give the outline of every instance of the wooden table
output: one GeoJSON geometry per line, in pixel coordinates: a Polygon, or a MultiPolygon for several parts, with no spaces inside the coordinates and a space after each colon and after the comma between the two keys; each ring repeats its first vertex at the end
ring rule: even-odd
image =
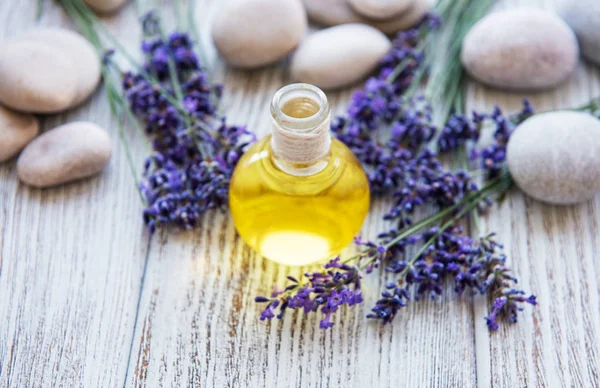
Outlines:
{"type": "MultiPolygon", "coordinates": [[[[401,312],[392,325],[382,326],[363,318],[384,283],[384,276],[368,276],[365,307],[343,313],[331,331],[320,331],[317,318],[293,314],[283,321],[260,322],[254,295],[266,293],[273,282],[283,283],[288,273],[298,277],[302,270],[282,268],[257,256],[238,238],[227,212],[212,212],[205,217],[199,229],[186,233],[159,232],[149,240],[141,221],[141,204],[127,166],[125,153],[102,89],[91,100],[71,112],[41,118],[44,130],[72,120],[91,120],[110,130],[115,151],[109,167],[98,177],[48,190],[31,189],[17,182],[14,160],[0,166],[0,382],[5,386],[95,386],[302,387],[600,387],[600,236],[600,198],[574,207],[549,207],[527,198],[516,190],[484,220],[481,232],[497,231],[523,288],[539,296],[540,306],[525,309],[518,323],[489,334],[483,318],[488,312],[488,301],[480,297],[445,295],[441,300],[417,302],[401,312]]],[[[198,18],[204,45],[208,47],[213,75],[225,85],[225,110],[233,123],[246,123],[260,135],[269,131],[268,102],[275,91],[289,80],[282,64],[253,72],[231,71],[217,57],[208,38],[210,22],[220,1],[204,0],[198,18]]],[[[4,0],[0,2],[0,36],[10,36],[39,24],[74,27],[57,3],[45,0],[43,16],[37,22],[34,1],[4,0]]],[[[600,94],[600,70],[583,63],[571,81],[557,90],[529,96],[538,110],[579,105],[600,94]]],[[[511,111],[519,107],[521,95],[498,92],[471,83],[468,89],[468,107],[488,110],[496,103],[511,111]]],[[[135,53],[140,38],[133,5],[103,21],[135,53]]],[[[375,201],[362,233],[371,238],[382,228],[386,201],[375,201]]],[[[144,158],[143,140],[129,126],[127,134],[138,167],[144,158]]],[[[342,113],[351,91],[328,93],[333,107],[342,113]]],[[[516,6],[518,1],[502,1],[499,7],[516,6]]],[[[552,7],[552,1],[535,0],[538,5],[552,7]]]]}

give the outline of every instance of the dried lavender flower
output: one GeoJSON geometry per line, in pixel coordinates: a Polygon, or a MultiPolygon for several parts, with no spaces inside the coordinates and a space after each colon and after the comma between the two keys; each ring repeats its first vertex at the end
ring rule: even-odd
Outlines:
{"type": "MultiPolygon", "coordinates": [[[[216,106],[221,94],[221,87],[210,85],[207,73],[202,70],[191,39],[186,33],[174,32],[166,38],[154,35],[142,42],[142,50],[145,55],[144,73],[124,72],[122,84],[124,93],[131,110],[144,125],[155,153],[145,161],[144,180],[139,187],[147,205],[142,215],[151,235],[157,227],[171,225],[186,229],[194,228],[205,211],[227,205],[229,183],[236,164],[248,145],[254,141],[254,135],[244,126],[232,126],[227,124],[225,118],[219,117],[216,106]],[[147,74],[153,75],[160,86],[154,84],[147,74]],[[174,65],[175,72],[173,75],[170,63],[174,65]],[[182,93],[178,101],[177,92],[182,93]]],[[[146,34],[161,33],[155,18],[148,17],[144,23],[146,34]]]]}
{"type": "MultiPolygon", "coordinates": [[[[504,169],[506,143],[514,126],[534,113],[531,105],[525,99],[523,112],[508,118],[496,107],[490,115],[473,112],[472,118],[456,113],[451,115],[440,131],[433,124],[431,107],[423,97],[406,95],[423,70],[422,26],[399,34],[392,51],[383,61],[378,76],[367,80],[364,89],[353,94],[346,116],[338,117],[332,124],[332,132],[355,153],[366,169],[372,192],[378,194],[392,193],[395,201],[383,219],[392,222],[392,228],[379,234],[377,241],[355,240],[361,253],[344,261],[356,263],[356,267],[348,267],[353,279],[360,279],[360,272],[369,273],[381,266],[396,278],[385,289],[367,317],[389,323],[410,300],[418,300],[425,296],[435,298],[443,293],[445,279],[455,279],[454,291],[461,296],[467,290],[489,294],[497,299],[493,310],[486,319],[491,330],[495,330],[500,316],[514,323],[523,303],[536,304],[535,296],[525,298],[523,291],[512,288],[515,280],[505,262],[505,256],[496,252],[501,247],[488,236],[477,241],[465,234],[460,221],[490,202],[490,196],[504,193],[512,182],[504,169]],[[443,167],[437,155],[430,147],[437,132],[437,147],[442,152],[449,152],[468,145],[475,146],[485,125],[495,126],[494,144],[483,150],[473,152],[488,172],[489,183],[480,190],[467,171],[451,172],[443,167]],[[418,209],[438,208],[438,212],[426,218],[415,218],[418,209]],[[418,248],[417,255],[407,258],[407,247],[418,248]],[[380,133],[382,128],[390,130],[387,137],[380,133]]],[[[278,318],[282,317],[286,309],[303,307],[305,313],[315,312],[328,298],[315,296],[325,293],[338,301],[333,309],[321,308],[326,317],[321,323],[322,329],[331,327],[330,315],[341,305],[353,305],[351,295],[346,289],[341,295],[332,281],[326,287],[315,287],[314,281],[328,272],[329,263],[322,271],[305,274],[305,282],[292,284],[282,293],[274,292],[272,298],[258,297],[257,302],[269,302],[260,319],[276,316],[274,309],[279,308],[278,318]]]]}
{"type": "Polygon", "coordinates": [[[270,298],[262,296],[256,297],[255,301],[259,303],[268,303],[266,308],[261,313],[261,320],[275,318],[275,309],[280,308],[277,317],[281,319],[287,309],[301,309],[306,314],[319,311],[323,314],[320,324],[320,328],[327,329],[333,326],[332,317],[343,305],[352,306],[363,302],[361,287],[361,276],[357,268],[340,262],[340,258],[338,257],[325,264],[322,271],[308,273],[304,273],[305,285],[299,285],[297,279],[290,279],[291,283],[285,290],[274,292],[270,298]]]}

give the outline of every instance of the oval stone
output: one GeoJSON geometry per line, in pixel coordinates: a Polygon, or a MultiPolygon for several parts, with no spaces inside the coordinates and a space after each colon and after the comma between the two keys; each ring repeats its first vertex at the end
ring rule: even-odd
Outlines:
{"type": "Polygon", "coordinates": [[[405,30],[416,26],[432,8],[433,4],[431,0],[415,0],[409,8],[400,14],[395,16],[390,19],[378,21],[369,21],[368,24],[387,34],[391,34],[401,30],[405,30]]]}
{"type": "Polygon", "coordinates": [[[94,10],[101,13],[108,13],[113,12],[117,10],[125,4],[127,0],[83,0],[87,5],[94,10]]]}
{"type": "Polygon", "coordinates": [[[529,8],[517,8],[488,15],[475,24],[465,37],[462,49],[462,62],[467,72],[474,78],[485,84],[505,89],[516,90],[541,90],[553,87],[566,80],[574,71],[578,62],[579,50],[575,35],[568,25],[553,14],[541,9],[529,8]]]}
{"type": "Polygon", "coordinates": [[[310,19],[315,22],[325,26],[332,26],[350,23],[361,23],[366,24],[367,19],[356,13],[349,4],[347,0],[303,0],[304,5],[310,19]]]}
{"type": "Polygon", "coordinates": [[[34,138],[39,132],[39,124],[37,119],[32,115],[15,112],[0,105],[0,163],[8,160],[14,156],[34,138]]]}
{"type": "Polygon", "coordinates": [[[379,21],[369,19],[358,14],[351,7],[346,0],[303,0],[306,9],[311,20],[319,24],[326,26],[334,26],[342,24],[357,23],[368,24],[387,34],[392,34],[400,30],[408,29],[419,23],[431,8],[432,4],[431,0],[415,0],[411,6],[405,11],[388,19],[379,21]]]}
{"type": "Polygon", "coordinates": [[[44,133],[32,141],[22,152],[17,163],[17,172],[20,180],[29,185],[37,187],[49,187],[94,175],[99,172],[108,164],[112,149],[110,138],[105,130],[95,124],[88,122],[73,122],[55,128],[44,133]]]}
{"type": "Polygon", "coordinates": [[[27,32],[20,38],[42,42],[65,54],[72,62],[77,71],[78,76],[77,95],[72,102],[70,107],[80,104],[94,92],[100,81],[101,72],[100,61],[93,46],[84,38],[80,35],[70,30],[59,28],[46,27],[44,28],[37,28],[27,32]]]}
{"type": "Polygon", "coordinates": [[[356,12],[368,18],[375,20],[386,20],[393,16],[398,15],[407,10],[416,0],[348,0],[349,3],[356,12]]]}
{"type": "Polygon", "coordinates": [[[358,81],[365,77],[374,70],[381,59],[392,48],[389,40],[384,34],[372,27],[360,24],[346,24],[322,30],[311,35],[303,41],[294,55],[291,62],[291,76],[296,81],[313,84],[324,89],[333,89],[348,85],[358,81]]]}
{"type": "Polygon", "coordinates": [[[23,111],[43,113],[52,113],[67,109],[77,97],[79,78],[78,73],[71,60],[63,53],[41,42],[25,40],[9,40],[0,45],[0,101],[6,106],[23,111]]]}
{"type": "Polygon", "coordinates": [[[600,191],[600,121],[587,113],[568,111],[559,111],[540,114],[533,116],[517,127],[511,136],[507,146],[507,161],[511,175],[518,186],[528,195],[541,201],[554,204],[572,204],[588,200],[600,191]]]}
{"type": "Polygon", "coordinates": [[[300,0],[233,0],[226,3],[219,11],[215,18],[212,30],[213,41],[218,51],[229,64],[237,67],[248,68],[254,68],[266,65],[282,59],[297,46],[307,30],[307,15],[300,0]]]}
{"type": "Polygon", "coordinates": [[[582,52],[585,58],[594,63],[600,65],[600,1],[596,0],[579,0],[575,2],[564,2],[561,11],[561,15],[564,19],[571,27],[575,32],[579,41],[582,52]]]}

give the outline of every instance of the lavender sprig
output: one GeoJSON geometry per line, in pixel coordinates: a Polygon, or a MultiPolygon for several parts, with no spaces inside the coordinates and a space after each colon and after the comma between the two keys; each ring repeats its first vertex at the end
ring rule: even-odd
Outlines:
{"type": "Polygon", "coordinates": [[[400,185],[402,179],[398,159],[406,159],[405,149],[416,151],[434,137],[435,129],[432,125],[431,109],[421,97],[411,98],[405,93],[422,78],[425,71],[423,65],[427,34],[439,25],[439,18],[429,14],[417,27],[399,33],[394,41],[392,50],[382,61],[378,75],[367,80],[364,89],[356,91],[353,95],[345,117],[338,117],[332,124],[332,132],[353,151],[366,168],[372,192],[378,194],[388,193],[400,185]],[[372,133],[383,126],[391,128],[391,139],[385,140],[378,138],[372,133]]]}
{"type": "Polygon", "coordinates": [[[208,74],[202,69],[189,35],[175,31],[165,39],[161,34],[153,13],[143,21],[145,26],[155,26],[146,28],[146,34],[159,33],[148,38],[142,43],[142,50],[145,55],[144,71],[151,74],[161,83],[161,89],[155,86],[144,73],[124,72],[123,77],[123,89],[132,111],[145,126],[146,132],[151,136],[154,153],[145,161],[144,180],[139,187],[146,200],[147,206],[143,213],[145,223],[151,235],[157,227],[171,225],[186,229],[196,228],[200,216],[207,210],[222,207],[227,204],[229,182],[234,169],[245,149],[254,139],[254,135],[244,126],[229,126],[223,117],[218,116],[216,104],[221,95],[222,86],[212,86],[208,81],[208,74]],[[173,102],[174,97],[179,104],[173,102]]]}
{"type": "MultiPolygon", "coordinates": [[[[293,283],[282,291],[275,291],[270,298],[260,296],[255,299],[258,303],[268,303],[260,319],[283,318],[286,309],[304,308],[305,314],[317,311],[331,295],[336,297],[343,289],[345,297],[338,306],[345,304],[351,306],[362,302],[360,287],[361,271],[370,272],[377,264],[388,263],[386,271],[398,274],[397,282],[388,285],[369,316],[390,323],[400,308],[404,307],[411,298],[413,288],[417,299],[426,294],[434,297],[441,294],[443,280],[449,276],[455,277],[455,292],[462,294],[467,285],[483,293],[496,293],[507,288],[507,269],[497,266],[500,262],[491,253],[499,245],[490,243],[490,238],[477,243],[462,234],[462,229],[455,224],[491,195],[504,193],[511,185],[510,175],[504,173],[490,182],[483,188],[467,195],[463,200],[415,223],[376,244],[360,242],[364,249],[357,255],[342,261],[338,258],[327,264],[322,271],[306,273],[303,283],[291,278],[293,283]],[[421,250],[408,261],[402,261],[405,246],[422,243],[421,250]],[[342,283],[335,281],[318,282],[322,279],[343,279],[342,283]],[[330,268],[340,268],[344,273],[332,272],[330,268]],[[353,289],[346,292],[347,285],[352,283],[353,289]],[[442,220],[440,227],[430,227],[442,220]],[[428,226],[427,232],[417,233],[428,226]],[[356,267],[348,264],[357,263],[356,267]]],[[[319,327],[331,328],[331,314],[339,310],[323,308],[322,312],[327,314],[319,327]]],[[[511,309],[517,307],[521,300],[513,299],[511,309]]]]}
{"type": "MultiPolygon", "coordinates": [[[[89,8],[79,1],[71,0],[60,1],[99,52],[106,51],[102,41],[102,37],[115,45],[116,50],[108,50],[102,61],[102,70],[112,111],[117,117],[122,111],[127,113],[136,127],[142,127],[150,139],[153,153],[145,161],[143,179],[138,188],[145,206],[143,218],[151,235],[159,226],[174,226],[186,229],[195,228],[201,215],[209,209],[224,207],[227,202],[229,182],[234,168],[247,146],[254,141],[254,135],[244,126],[232,126],[218,113],[217,106],[222,93],[222,86],[210,84],[208,75],[196,53],[197,47],[187,33],[174,32],[167,36],[163,34],[157,14],[151,12],[141,20],[146,39],[141,43],[145,59],[144,64],[139,64],[104,26],[89,8]],[[115,54],[123,55],[133,67],[133,71],[122,72],[112,59],[115,54]],[[119,95],[112,75],[118,72],[122,75],[123,95],[119,95]]],[[[127,151],[128,144],[122,135],[127,151]]],[[[133,173],[136,177],[135,168],[131,167],[133,173]]]]}
{"type": "Polygon", "coordinates": [[[363,299],[361,289],[361,277],[357,268],[341,262],[339,256],[326,264],[322,272],[304,273],[305,281],[301,284],[296,278],[288,277],[291,283],[284,291],[274,291],[270,298],[260,296],[255,298],[256,302],[263,303],[268,302],[267,306],[261,313],[261,320],[275,318],[275,309],[280,308],[277,317],[281,319],[287,309],[302,309],[306,314],[320,310],[324,315],[320,322],[320,327],[324,330],[333,326],[332,317],[343,305],[351,306],[361,303],[363,299]]]}

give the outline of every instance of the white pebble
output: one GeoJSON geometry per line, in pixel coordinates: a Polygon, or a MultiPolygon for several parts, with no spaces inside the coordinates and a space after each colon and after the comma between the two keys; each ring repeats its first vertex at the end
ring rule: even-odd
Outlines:
{"type": "Polygon", "coordinates": [[[356,13],[349,4],[347,0],[303,0],[308,15],[312,21],[327,26],[332,26],[350,23],[362,23],[366,24],[367,19],[356,13]]]}
{"type": "Polygon", "coordinates": [[[307,15],[300,0],[230,0],[221,8],[216,16],[212,30],[213,40],[218,51],[229,64],[237,67],[248,68],[255,68],[275,62],[283,58],[297,46],[307,30],[307,15]]]}
{"type": "Polygon", "coordinates": [[[409,8],[400,14],[393,17],[391,19],[378,21],[369,21],[368,24],[387,34],[395,33],[400,30],[405,30],[416,26],[432,8],[433,4],[432,0],[415,0],[409,8]]]}
{"type": "Polygon", "coordinates": [[[515,182],[525,193],[538,200],[554,204],[573,204],[588,200],[600,191],[600,120],[586,113],[567,111],[560,111],[535,115],[517,127],[510,139],[507,148],[507,160],[510,172],[515,182]]]}
{"type": "Polygon", "coordinates": [[[574,71],[578,62],[579,51],[576,37],[570,27],[555,15],[541,9],[531,8],[517,8],[490,14],[475,24],[464,39],[462,50],[462,62],[467,72],[476,79],[488,85],[511,90],[541,90],[551,88],[566,80],[574,71]]]}
{"type": "Polygon", "coordinates": [[[392,34],[400,30],[408,29],[414,26],[424,18],[425,14],[432,8],[432,0],[415,0],[409,8],[400,14],[384,20],[375,20],[369,19],[355,12],[346,0],[303,0],[306,9],[311,20],[325,26],[334,26],[343,24],[354,23],[368,24],[387,34],[392,34]]]}
{"type": "Polygon", "coordinates": [[[79,76],[72,60],[61,51],[37,41],[30,41],[10,40],[0,45],[0,95],[0,101],[5,105],[15,109],[29,112],[48,113],[58,112],[67,109],[77,97],[78,90],[79,76]]]}
{"type": "Polygon", "coordinates": [[[34,138],[39,132],[39,124],[37,119],[32,115],[12,111],[0,105],[0,163],[10,159],[14,156],[34,138]]]}
{"type": "Polygon", "coordinates": [[[292,58],[291,67],[291,76],[296,81],[310,83],[324,89],[338,88],[358,81],[365,77],[376,68],[379,62],[391,48],[391,44],[388,38],[379,31],[370,26],[359,24],[346,24],[322,30],[311,35],[304,40],[292,58]]]}
{"type": "Polygon", "coordinates": [[[596,0],[578,0],[574,1],[564,2],[562,7],[561,14],[565,21],[570,25],[577,35],[583,55],[589,60],[594,63],[600,65],[600,1],[596,0]]]}
{"type": "Polygon", "coordinates": [[[408,9],[412,5],[415,0],[347,0],[356,12],[368,18],[376,20],[385,20],[400,14],[408,9]]]}
{"type": "Polygon", "coordinates": [[[82,36],[70,30],[50,27],[51,28],[37,28],[24,34],[19,38],[42,42],[67,55],[72,61],[77,70],[78,75],[77,96],[72,102],[70,107],[80,104],[95,91],[100,81],[101,75],[100,61],[94,47],[82,36]]]}
{"type": "Polygon", "coordinates": [[[117,10],[125,4],[127,0],[84,0],[87,5],[94,10],[101,13],[108,13],[113,12],[117,10]]]}
{"type": "Polygon", "coordinates": [[[37,187],[49,187],[94,175],[99,172],[108,164],[112,150],[111,141],[106,131],[95,124],[88,122],[73,122],[52,129],[44,133],[32,141],[22,152],[17,163],[17,172],[21,181],[29,185],[37,187]]]}

